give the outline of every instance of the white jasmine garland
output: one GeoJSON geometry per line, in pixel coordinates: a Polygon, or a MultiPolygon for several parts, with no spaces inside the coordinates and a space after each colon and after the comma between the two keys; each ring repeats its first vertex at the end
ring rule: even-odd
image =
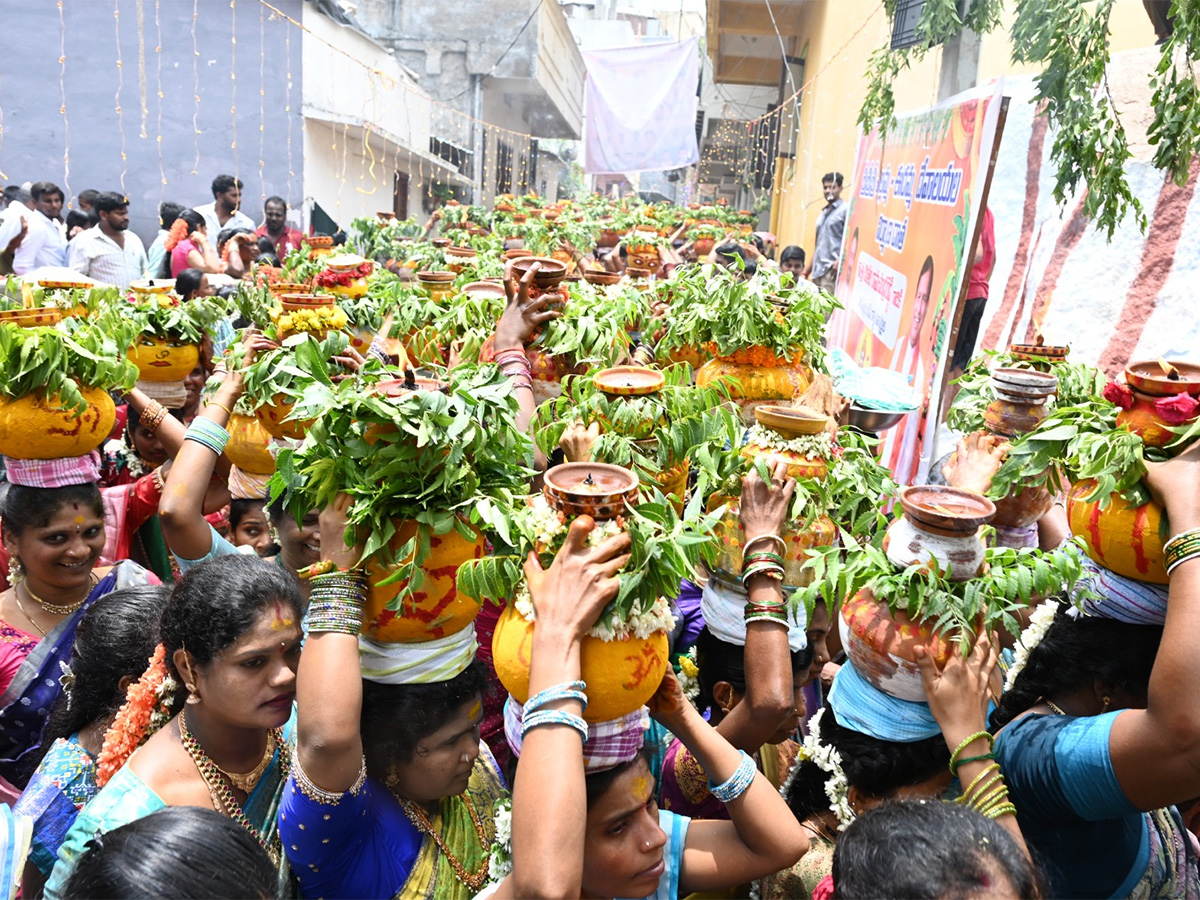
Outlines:
{"type": "Polygon", "coordinates": [[[1026,666],[1031,653],[1041,643],[1054,620],[1058,605],[1056,601],[1045,601],[1031,613],[1029,625],[1022,631],[1017,645],[1014,650],[1014,660],[1007,673],[1004,687],[1005,691],[1011,690],[1017,678],[1026,666]]]}
{"type": "Polygon", "coordinates": [[[838,819],[839,825],[839,832],[844,830],[855,820],[856,816],[848,801],[848,791],[849,785],[844,772],[840,754],[834,747],[820,744],[820,721],[826,709],[822,708],[808,722],[809,733],[802,746],[804,757],[830,776],[823,787],[830,802],[830,808],[838,819]]]}
{"type": "Polygon", "coordinates": [[[124,460],[126,469],[131,477],[138,478],[146,474],[149,470],[135,448],[126,446],[121,450],[121,455],[124,460]]]}
{"type": "Polygon", "coordinates": [[[559,512],[551,507],[544,496],[539,494],[530,499],[529,506],[520,512],[527,525],[527,531],[534,539],[536,543],[546,546],[551,546],[560,535],[565,535],[567,528],[566,524],[560,517],[559,512]]]}
{"type": "MultiPolygon", "coordinates": [[[[669,632],[675,628],[675,618],[668,600],[659,597],[649,609],[626,618],[619,618],[611,613],[601,618],[590,630],[588,634],[603,641],[609,641],[627,638],[645,639],[658,632],[664,631],[669,632]]],[[[527,582],[522,580],[516,589],[513,599],[513,604],[517,612],[528,622],[536,622],[536,614],[527,582]]]]}
{"type": "Polygon", "coordinates": [[[785,438],[775,431],[755,423],[748,431],[747,442],[777,452],[789,451],[803,456],[808,460],[827,459],[833,454],[833,437],[827,430],[813,435],[802,435],[792,438],[785,438]]]}
{"type": "Polygon", "coordinates": [[[513,868],[511,852],[511,829],[512,811],[510,798],[500,798],[495,804],[493,817],[495,833],[489,853],[489,884],[497,884],[510,874],[513,868]]]}

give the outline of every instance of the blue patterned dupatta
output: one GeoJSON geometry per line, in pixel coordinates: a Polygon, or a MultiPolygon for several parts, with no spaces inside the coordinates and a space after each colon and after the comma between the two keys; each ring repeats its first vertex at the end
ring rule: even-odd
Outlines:
{"type": "Polygon", "coordinates": [[[39,642],[22,664],[7,690],[0,699],[0,776],[18,788],[24,788],[35,769],[41,734],[52,706],[61,691],[60,679],[72,653],[76,628],[85,612],[95,600],[116,589],[148,583],[147,572],[135,563],[127,560],[114,567],[94,587],[78,610],[66,618],[39,642]]]}

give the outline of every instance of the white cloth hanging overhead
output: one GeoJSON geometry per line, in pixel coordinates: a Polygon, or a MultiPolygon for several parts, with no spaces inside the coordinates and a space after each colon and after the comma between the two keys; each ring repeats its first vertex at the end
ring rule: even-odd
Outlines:
{"type": "Polygon", "coordinates": [[[622,174],[678,168],[699,162],[699,149],[695,131],[699,54],[697,39],[691,38],[677,43],[649,44],[617,49],[583,52],[587,73],[585,93],[585,171],[591,174],[622,174]]]}

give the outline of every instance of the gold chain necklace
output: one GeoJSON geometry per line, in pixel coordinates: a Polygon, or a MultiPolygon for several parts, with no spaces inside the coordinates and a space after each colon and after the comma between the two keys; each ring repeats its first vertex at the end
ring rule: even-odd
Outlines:
{"type": "Polygon", "coordinates": [[[69,615],[80,609],[90,595],[92,590],[99,581],[94,572],[89,574],[89,588],[87,593],[78,601],[72,604],[58,605],[45,600],[33,592],[29,586],[27,579],[21,582],[19,587],[23,587],[31,599],[44,610],[55,615],[69,615]]]}
{"type": "MultiPolygon", "coordinates": [[[[452,853],[430,822],[423,809],[408,800],[397,797],[398,802],[408,818],[419,831],[430,836],[446,859],[458,881],[474,893],[482,889],[488,878],[490,861],[490,856],[486,854],[480,867],[475,873],[468,873],[463,865],[452,853]]],[[[466,806],[481,847],[487,852],[488,845],[485,833],[476,811],[465,793],[460,798],[466,806]]]]}
{"type": "MultiPolygon", "coordinates": [[[[260,832],[249,820],[222,775],[227,775],[213,762],[186,726],[186,709],[178,716],[181,742],[196,766],[210,794],[216,809],[226,815],[250,833],[267,852],[275,864],[279,863],[281,849],[278,836],[269,844],[260,832]]],[[[275,729],[272,733],[280,752],[281,780],[286,781],[290,771],[290,752],[280,729],[275,729]]]]}
{"type": "Polygon", "coordinates": [[[1065,716],[1069,715],[1065,711],[1048,699],[1043,698],[1043,702],[1057,715],[1065,716]]]}
{"type": "Polygon", "coordinates": [[[38,623],[25,609],[21,603],[18,590],[14,587],[13,592],[14,599],[19,610],[31,625],[39,632],[42,637],[46,637],[47,633],[38,623]]]}

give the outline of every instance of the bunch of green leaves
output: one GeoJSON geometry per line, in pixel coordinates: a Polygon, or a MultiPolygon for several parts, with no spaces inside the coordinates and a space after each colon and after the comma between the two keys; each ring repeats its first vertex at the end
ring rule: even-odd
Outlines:
{"type": "Polygon", "coordinates": [[[601,230],[598,222],[590,216],[578,219],[571,215],[564,213],[558,219],[548,223],[551,235],[559,244],[564,242],[581,253],[588,254],[595,246],[601,230]]]}
{"type": "MultiPolygon", "coordinates": [[[[576,420],[587,426],[599,422],[602,431],[592,450],[592,459],[631,468],[645,481],[688,460],[700,466],[699,448],[707,447],[715,451],[740,440],[741,428],[737,417],[722,405],[728,396],[721,386],[698,387],[691,384],[691,368],[684,364],[664,368],[665,385],[652,395],[612,396],[595,387],[593,374],[565,378],[562,394],[539,405],[531,427],[540,450],[548,456],[554,451],[567,427],[576,420]]],[[[714,467],[708,474],[715,479],[718,473],[714,467]]]]}
{"type": "Polygon", "coordinates": [[[757,346],[769,348],[778,356],[790,358],[800,353],[816,370],[824,367],[824,329],[827,318],[839,304],[832,296],[808,284],[799,287],[792,284],[790,275],[771,267],[759,267],[754,276],[745,281],[736,273],[720,266],[690,266],[678,271],[678,275],[670,284],[672,297],[664,334],[659,343],[660,349],[691,348],[703,349],[713,345],[718,356],[757,346]]]}
{"type": "MultiPolygon", "coordinates": [[[[279,348],[257,354],[253,362],[243,370],[245,393],[257,407],[271,403],[278,394],[287,402],[296,403],[301,400],[307,387],[315,382],[331,382],[332,376],[341,373],[333,357],[345,354],[350,339],[344,332],[334,331],[319,341],[312,335],[305,333],[289,336],[279,348]]],[[[237,343],[230,348],[230,365],[241,369],[244,359],[244,345],[237,343]]],[[[296,414],[293,418],[305,418],[296,414]]]]}
{"type": "Polygon", "coordinates": [[[422,585],[420,566],[429,555],[431,537],[455,530],[472,541],[471,525],[506,543],[513,541],[509,521],[532,476],[533,449],[529,438],[516,427],[517,404],[507,379],[494,367],[463,366],[449,374],[447,391],[414,390],[391,397],[356,379],[313,381],[297,406],[297,414],[319,413],[299,448],[281,450],[271,485],[272,498],[284,495],[287,508],[299,518],[312,509],[325,509],[341,491],[352,497],[346,540],[349,547],[357,534],[364,539],[363,559],[374,557],[384,567],[394,567],[386,583],[406,582],[391,608],[396,609],[422,585]],[[398,548],[390,546],[402,522],[417,521],[418,533],[398,548]]]}
{"type": "Polygon", "coordinates": [[[670,249],[672,245],[668,237],[660,236],[656,231],[644,230],[633,230],[621,238],[620,245],[626,247],[631,253],[634,248],[649,246],[659,249],[670,249]]]}
{"type": "Polygon", "coordinates": [[[240,281],[231,299],[231,304],[238,317],[263,329],[271,323],[271,312],[273,307],[277,306],[268,287],[264,285],[257,285],[247,281],[240,281]]]}
{"type": "Polygon", "coordinates": [[[64,289],[33,286],[29,294],[31,307],[55,307],[66,312],[82,307],[88,315],[96,313],[102,306],[116,301],[120,294],[120,289],[114,286],[100,286],[88,288],[80,288],[64,289]]]}
{"type": "Polygon", "coordinates": [[[426,328],[435,318],[438,312],[438,306],[412,282],[403,282],[398,280],[377,286],[370,285],[368,295],[375,291],[378,297],[385,320],[390,321],[389,338],[402,340],[414,331],[426,328]]]}
{"type": "Polygon", "coordinates": [[[306,243],[300,247],[291,249],[281,262],[281,281],[292,283],[311,284],[317,275],[325,268],[324,257],[312,258],[310,249],[306,243]]]}
{"type": "Polygon", "coordinates": [[[865,589],[894,612],[903,612],[914,621],[925,624],[943,638],[959,641],[964,654],[968,652],[979,629],[989,632],[1002,628],[1016,636],[1022,627],[1017,615],[1034,601],[1070,589],[1084,573],[1081,547],[1072,541],[1053,551],[993,547],[986,550],[984,574],[966,581],[953,581],[936,565],[897,567],[876,543],[859,544],[844,538],[845,550],[836,546],[812,550],[804,568],[812,570],[815,579],[800,591],[806,604],[822,599],[831,607],[865,589]]]}
{"type": "Polygon", "coordinates": [[[1151,79],[1152,94],[1151,104],[1155,115],[1148,132],[1149,143],[1156,146],[1154,165],[1169,172],[1179,187],[1186,185],[1191,160],[1200,153],[1200,91],[1197,87],[1195,62],[1200,56],[1200,7],[1190,0],[1174,0],[1168,14],[1173,28],[1162,50],[1160,60],[1151,79]]]}
{"type": "Polygon", "coordinates": [[[720,240],[725,234],[725,229],[719,226],[710,224],[698,224],[691,227],[687,233],[687,237],[693,241],[704,239],[720,240]]]}
{"type": "MultiPolygon", "coordinates": [[[[637,614],[649,611],[660,598],[676,596],[681,579],[694,577],[696,567],[702,560],[712,564],[716,557],[715,528],[724,510],[720,508],[710,513],[703,512],[701,492],[694,493],[681,516],[658,489],[642,486],[637,503],[629,507],[623,517],[623,530],[630,538],[630,560],[618,577],[620,585],[617,596],[602,612],[599,621],[618,624],[637,614]]],[[[524,579],[522,567],[529,552],[537,550],[542,566],[550,566],[561,540],[551,547],[539,547],[533,520],[526,508],[512,515],[509,537],[494,555],[468,562],[459,567],[457,584],[460,591],[476,599],[504,603],[513,596],[524,579]]]]}
{"type": "Polygon", "coordinates": [[[361,217],[353,219],[347,241],[349,249],[369,259],[382,261],[393,257],[393,245],[403,240],[418,238],[422,232],[422,226],[413,219],[400,220],[394,219],[385,221],[377,217],[361,217]]]}
{"type": "Polygon", "coordinates": [[[128,324],[114,323],[111,329],[103,323],[71,318],[60,327],[21,327],[8,323],[0,323],[0,394],[10,399],[18,399],[34,393],[59,398],[59,405],[79,415],[88,409],[79,387],[127,391],[137,383],[138,369],[127,357],[126,348],[132,345],[137,331],[128,324]]]}
{"type": "Polygon", "coordinates": [[[644,292],[635,291],[601,292],[585,282],[572,282],[567,284],[568,298],[561,317],[548,321],[534,343],[543,352],[572,360],[575,364],[604,367],[614,365],[625,356],[631,342],[627,327],[636,325],[649,317],[649,302],[644,292]]]}
{"type": "Polygon", "coordinates": [[[463,362],[478,363],[483,343],[494,333],[496,324],[505,309],[506,302],[504,297],[460,292],[443,305],[435,308],[429,329],[437,343],[444,346],[457,344],[459,357],[463,362]]]}
{"type": "MultiPolygon", "coordinates": [[[[822,514],[828,515],[844,537],[860,544],[876,539],[886,527],[888,520],[886,513],[888,499],[893,496],[897,486],[889,471],[876,456],[879,439],[843,428],[838,431],[834,451],[826,461],[828,474],[822,478],[797,478],[788,520],[796,527],[807,527],[822,514]]],[[[740,497],[743,477],[754,468],[763,480],[771,479],[766,462],[761,456],[752,461],[742,454],[740,439],[720,451],[725,458],[716,466],[721,495],[731,497],[740,497]]]]}
{"type": "Polygon", "coordinates": [[[136,324],[139,331],[162,338],[171,337],[198,344],[213,331],[218,321],[229,313],[229,301],[219,296],[200,297],[184,302],[170,295],[153,296],[143,301],[131,295],[126,299],[116,299],[103,305],[96,316],[96,320],[111,323],[124,318],[136,324]]]}
{"type": "Polygon", "coordinates": [[[959,385],[959,392],[947,415],[947,424],[962,435],[985,429],[984,412],[995,398],[991,382],[991,371],[1000,368],[1014,368],[1048,372],[1058,378],[1057,392],[1046,401],[1047,412],[1058,406],[1074,406],[1089,403],[1099,396],[1105,382],[1102,374],[1094,367],[1084,363],[1033,361],[1018,358],[1007,352],[986,350],[972,360],[962,375],[954,383],[959,385]]]}

